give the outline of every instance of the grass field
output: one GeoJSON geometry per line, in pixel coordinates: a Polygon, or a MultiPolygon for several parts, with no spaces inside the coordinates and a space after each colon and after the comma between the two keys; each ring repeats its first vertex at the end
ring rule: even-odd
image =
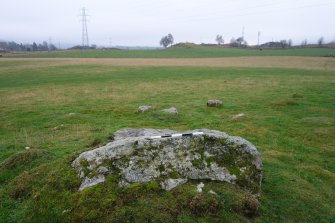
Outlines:
{"type": "Polygon", "coordinates": [[[174,47],[163,50],[76,50],[60,51],[50,52],[34,53],[15,55],[7,55],[13,57],[44,58],[205,58],[228,57],[257,56],[306,56],[321,57],[329,55],[331,52],[334,56],[334,49],[330,48],[303,48],[281,49],[265,49],[262,51],[255,49],[224,48],[216,47],[211,47],[197,46],[195,47],[174,47]]]}
{"type": "MultiPolygon", "coordinates": [[[[0,60],[0,222],[202,222],[335,222],[335,182],[335,70],[319,67],[313,69],[306,63],[307,70],[301,64],[299,69],[271,67],[220,67],[165,66],[154,67],[149,64],[137,67],[105,63],[78,61],[71,63],[49,60],[0,60]],[[190,183],[170,192],[161,192],[153,182],[143,186],[136,184],[125,191],[117,188],[115,179],[111,177],[104,183],[81,192],[77,191],[80,182],[70,165],[72,160],[81,152],[105,143],[114,131],[126,127],[167,128],[181,130],[204,128],[219,130],[243,137],[255,144],[262,156],[264,167],[264,180],[260,197],[262,205],[258,217],[250,219],[240,214],[240,206],[245,192],[228,184],[206,183],[205,191],[212,189],[219,193],[220,199],[215,197],[203,198],[204,208],[203,213],[191,205],[195,195],[195,183],[190,183]],[[224,99],[224,108],[212,109],[206,107],[207,100],[213,98],[224,99]],[[179,111],[179,116],[162,115],[158,110],[175,105],[179,111]],[[154,105],[156,110],[143,114],[135,113],[139,105],[154,105]],[[216,213],[207,212],[206,205],[216,203],[220,209],[216,213]],[[235,120],[231,117],[244,112],[244,117],[235,120]]],[[[56,52],[55,57],[80,57],[81,52],[68,53],[56,52]]],[[[114,57],[110,52],[102,52],[95,57],[114,57]]],[[[185,54],[179,57],[199,57],[195,54],[185,54]]],[[[167,51],[159,56],[177,55],[167,51]]],[[[124,52],[119,52],[125,57],[133,57],[124,52]]],[[[223,48],[216,56],[225,54],[223,48]]],[[[147,52],[139,52],[143,58],[147,52]]],[[[51,53],[38,55],[48,57],[51,53]]],[[[251,51],[257,54],[266,52],[251,51]]],[[[89,53],[85,57],[94,56],[89,53]]]]}

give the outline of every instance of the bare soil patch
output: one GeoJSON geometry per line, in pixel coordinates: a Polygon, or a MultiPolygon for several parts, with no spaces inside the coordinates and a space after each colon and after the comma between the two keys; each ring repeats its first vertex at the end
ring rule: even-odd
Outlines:
{"type": "Polygon", "coordinates": [[[190,58],[186,59],[168,58],[105,58],[1,58],[0,61],[21,61],[32,62],[37,66],[43,66],[44,63],[48,66],[53,65],[58,65],[73,64],[77,65],[84,64],[99,64],[115,66],[120,66],[143,67],[148,66],[152,67],[179,66],[204,67],[241,67],[248,68],[246,67],[257,68],[290,68],[314,70],[326,70],[335,71],[335,59],[323,57],[310,57],[272,56],[270,57],[240,57],[218,58],[190,58]]]}

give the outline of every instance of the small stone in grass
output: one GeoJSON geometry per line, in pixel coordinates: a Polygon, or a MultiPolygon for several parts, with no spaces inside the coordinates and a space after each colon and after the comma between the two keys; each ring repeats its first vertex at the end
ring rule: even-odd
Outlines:
{"type": "Polygon", "coordinates": [[[246,115],[243,113],[239,113],[241,114],[238,114],[234,116],[233,117],[234,120],[244,117],[246,115]]]}
{"type": "Polygon", "coordinates": [[[170,107],[172,108],[162,110],[162,112],[174,114],[178,114],[178,112],[176,108],[174,107],[170,107]]]}
{"type": "Polygon", "coordinates": [[[145,106],[139,106],[138,111],[140,113],[142,113],[151,109],[152,109],[152,106],[147,106],[143,105],[145,106]]]}
{"type": "Polygon", "coordinates": [[[215,99],[211,100],[208,100],[207,105],[207,107],[222,107],[223,105],[223,101],[215,99]]]}
{"type": "Polygon", "coordinates": [[[56,131],[57,130],[59,130],[64,128],[64,125],[62,123],[61,125],[55,127],[52,129],[56,131]]]}
{"type": "Polygon", "coordinates": [[[205,185],[201,182],[201,183],[197,185],[197,192],[202,193],[202,190],[205,185]]]}

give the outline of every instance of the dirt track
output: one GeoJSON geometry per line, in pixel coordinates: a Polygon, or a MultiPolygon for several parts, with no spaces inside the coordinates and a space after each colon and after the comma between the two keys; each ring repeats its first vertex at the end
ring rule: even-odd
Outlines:
{"type": "Polygon", "coordinates": [[[47,65],[60,65],[73,64],[77,65],[84,64],[99,64],[115,66],[129,66],[133,67],[154,66],[154,67],[161,66],[182,66],[205,67],[252,67],[275,68],[290,68],[305,69],[328,70],[335,71],[335,58],[315,57],[300,57],[272,56],[270,57],[237,57],[215,58],[190,58],[186,59],[164,58],[165,59],[157,58],[91,58],[0,58],[0,61],[26,61],[33,62],[36,66],[36,62],[43,66],[42,64],[47,65]]]}

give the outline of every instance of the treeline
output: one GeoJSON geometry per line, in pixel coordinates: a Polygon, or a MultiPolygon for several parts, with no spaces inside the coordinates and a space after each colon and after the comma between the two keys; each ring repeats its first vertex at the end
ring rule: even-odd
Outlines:
{"type": "Polygon", "coordinates": [[[21,42],[20,44],[13,41],[8,42],[4,41],[0,41],[0,50],[11,51],[53,51],[57,50],[56,46],[53,44],[49,44],[45,41],[41,42],[43,43],[39,43],[33,42],[32,44],[28,43],[22,44],[21,42]]]}
{"type": "MultiPolygon", "coordinates": [[[[300,47],[305,47],[312,46],[323,47],[327,45],[327,43],[325,43],[324,37],[320,37],[317,42],[316,44],[308,44],[307,39],[303,40],[300,45],[296,44],[297,45],[293,45],[293,43],[292,39],[276,41],[269,42],[254,46],[265,48],[281,48],[300,47]]],[[[248,44],[244,37],[239,37],[237,38],[232,38],[228,44],[230,47],[240,47],[244,48],[248,47],[248,44]]],[[[218,45],[221,45],[225,43],[225,42],[222,35],[218,34],[215,39],[218,45]]],[[[335,39],[333,42],[329,42],[328,44],[331,44],[335,42],[335,39]]]]}

